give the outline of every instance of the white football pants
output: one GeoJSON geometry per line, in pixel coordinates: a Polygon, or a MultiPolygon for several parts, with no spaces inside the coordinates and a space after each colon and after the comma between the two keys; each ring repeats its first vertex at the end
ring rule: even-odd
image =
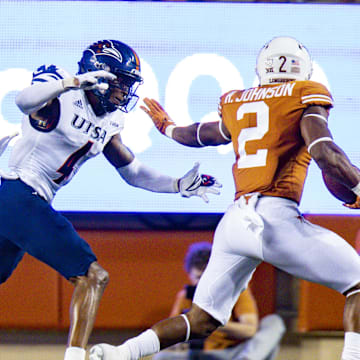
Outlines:
{"type": "Polygon", "coordinates": [[[302,217],[295,202],[284,198],[254,195],[247,201],[244,196],[234,202],[228,209],[219,223],[215,232],[212,252],[208,265],[201,278],[194,297],[194,302],[223,324],[228,321],[233,307],[241,291],[245,289],[256,267],[263,261],[270,263],[276,267],[297,277],[327,286],[342,293],[360,282],[360,258],[354,248],[338,235],[331,231],[311,223],[302,217]]]}

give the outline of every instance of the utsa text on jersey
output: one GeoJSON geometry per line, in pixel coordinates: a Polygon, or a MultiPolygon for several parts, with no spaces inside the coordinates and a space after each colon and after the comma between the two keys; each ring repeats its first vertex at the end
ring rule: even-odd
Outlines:
{"type": "Polygon", "coordinates": [[[72,126],[76,129],[82,129],[84,134],[89,134],[90,137],[95,140],[100,141],[104,143],[106,136],[107,131],[98,126],[96,126],[91,122],[90,121],[78,116],[79,115],[75,115],[71,123],[72,126]]]}

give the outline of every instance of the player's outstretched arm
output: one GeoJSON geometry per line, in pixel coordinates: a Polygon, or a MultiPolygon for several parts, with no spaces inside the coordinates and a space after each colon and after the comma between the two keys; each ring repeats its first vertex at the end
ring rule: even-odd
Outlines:
{"type": "Polygon", "coordinates": [[[199,165],[197,162],[192,169],[180,178],[175,178],[161,173],[147,166],[136,159],[130,150],[122,143],[120,135],[115,135],[110,142],[104,149],[104,154],[107,159],[116,169],[120,175],[129,185],[150,191],[162,193],[179,193],[184,197],[198,196],[208,203],[207,193],[219,194],[221,185],[214,177],[207,175],[199,174],[199,165]]]}
{"type": "Polygon", "coordinates": [[[343,150],[339,146],[334,143],[333,138],[327,125],[328,111],[323,106],[311,106],[304,111],[301,123],[301,132],[310,154],[324,174],[333,178],[338,182],[354,192],[357,196],[357,201],[353,204],[346,204],[347,207],[356,208],[360,208],[360,172],[358,168],[353,165],[343,150]]]}
{"type": "Polygon", "coordinates": [[[92,89],[105,90],[108,88],[108,84],[104,82],[99,81],[99,79],[103,79],[112,80],[116,79],[116,76],[104,70],[97,71],[86,73],[72,77],[68,77],[64,79],[42,82],[38,82],[22,90],[17,96],[15,101],[20,110],[25,114],[32,114],[44,107],[61,94],[69,90],[83,89],[86,90],[92,89]]]}
{"type": "Polygon", "coordinates": [[[144,102],[145,106],[139,106],[152,120],[157,129],[164,135],[169,137],[181,144],[192,147],[214,146],[228,143],[231,141],[229,133],[222,122],[217,121],[205,123],[195,123],[188,126],[180,127],[182,126],[177,126],[160,104],[155,99],[144,98],[144,102]]]}

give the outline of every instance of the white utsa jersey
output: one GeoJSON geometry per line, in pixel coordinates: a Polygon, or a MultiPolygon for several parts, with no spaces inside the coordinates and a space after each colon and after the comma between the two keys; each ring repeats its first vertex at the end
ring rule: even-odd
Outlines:
{"type": "MultiPolygon", "coordinates": [[[[69,182],[84,162],[102,152],[105,146],[114,135],[120,133],[124,125],[124,114],[119,110],[99,116],[95,115],[87,99],[83,90],[70,90],[58,96],[59,104],[59,117],[43,121],[36,120],[29,115],[24,115],[22,123],[22,137],[15,143],[9,162],[9,168],[19,176],[21,180],[33,188],[42,197],[51,202],[57,190],[64,185],[69,182]]],[[[58,68],[54,65],[40,67],[33,75],[32,83],[58,80],[70,76],[63,70],[58,68]]]]}

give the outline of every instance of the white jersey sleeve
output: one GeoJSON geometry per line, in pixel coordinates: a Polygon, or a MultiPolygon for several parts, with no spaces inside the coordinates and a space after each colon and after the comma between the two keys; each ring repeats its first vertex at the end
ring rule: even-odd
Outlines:
{"type": "Polygon", "coordinates": [[[55,80],[61,80],[73,76],[65,70],[58,67],[54,65],[41,65],[37,70],[33,72],[31,85],[41,82],[47,82],[55,80]]]}

